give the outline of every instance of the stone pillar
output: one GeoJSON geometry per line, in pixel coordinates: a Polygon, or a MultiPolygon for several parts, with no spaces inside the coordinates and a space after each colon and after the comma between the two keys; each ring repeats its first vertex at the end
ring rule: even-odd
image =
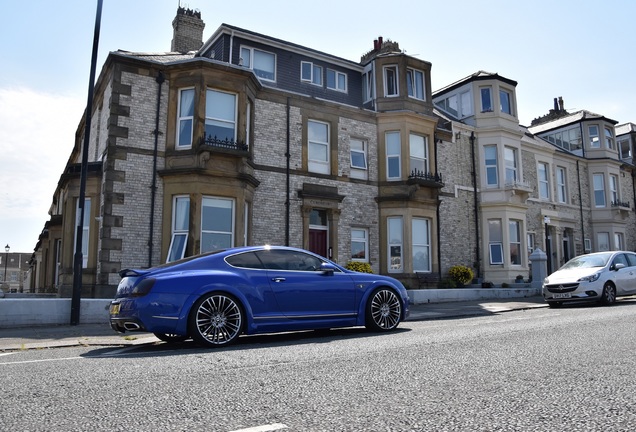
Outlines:
{"type": "Polygon", "coordinates": [[[543,281],[547,275],[547,255],[541,250],[537,248],[532,253],[529,257],[531,264],[532,269],[531,274],[532,278],[531,287],[534,288],[541,288],[543,281]]]}

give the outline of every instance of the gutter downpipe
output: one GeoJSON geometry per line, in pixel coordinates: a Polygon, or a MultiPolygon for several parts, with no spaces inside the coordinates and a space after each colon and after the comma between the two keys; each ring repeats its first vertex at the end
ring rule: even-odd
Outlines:
{"type": "Polygon", "coordinates": [[[476,167],[475,144],[475,136],[474,131],[471,131],[470,139],[471,149],[472,169],[472,173],[474,206],[474,222],[476,246],[475,247],[475,257],[476,277],[478,280],[481,276],[481,265],[480,242],[479,217],[478,208],[478,197],[476,175],[476,167]]]}
{"type": "Polygon", "coordinates": [[[157,169],[158,149],[159,124],[160,118],[161,97],[162,85],[165,80],[165,78],[162,71],[159,71],[157,75],[156,80],[158,87],[155,128],[154,133],[153,169],[152,174],[151,199],[149,229],[148,252],[148,268],[152,267],[153,248],[154,226],[154,216],[155,210],[157,169]]]}
{"type": "MultiPolygon", "coordinates": [[[[437,249],[438,271],[438,279],[441,280],[441,238],[440,213],[441,201],[439,198],[439,190],[438,188],[437,204],[436,208],[437,230],[437,249]]],[[[438,141],[436,137],[434,137],[434,142],[435,164],[435,174],[438,175],[438,141]]]]}
{"type": "Polygon", "coordinates": [[[577,160],[577,165],[576,163],[577,171],[578,184],[579,198],[579,206],[581,222],[581,227],[583,242],[583,249],[585,253],[585,238],[584,217],[582,199],[581,179],[580,175],[580,171],[579,160],[577,160]]]}
{"type": "Polygon", "coordinates": [[[290,237],[290,99],[291,98],[287,97],[286,110],[286,120],[287,124],[286,137],[286,151],[285,155],[286,159],[286,194],[285,209],[286,213],[285,226],[285,245],[289,247],[290,237]]]}

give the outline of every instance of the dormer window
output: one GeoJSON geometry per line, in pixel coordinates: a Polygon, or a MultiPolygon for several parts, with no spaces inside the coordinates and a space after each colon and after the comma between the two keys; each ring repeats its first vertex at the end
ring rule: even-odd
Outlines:
{"type": "Polygon", "coordinates": [[[392,96],[398,96],[399,91],[398,88],[398,70],[397,66],[384,66],[384,78],[385,96],[391,97],[392,96]]]}
{"type": "Polygon", "coordinates": [[[511,95],[508,91],[504,90],[500,90],[499,92],[500,100],[500,111],[507,114],[512,115],[512,108],[511,99],[512,101],[511,95]]]}
{"type": "Polygon", "coordinates": [[[301,64],[301,81],[305,82],[309,82],[313,84],[318,86],[322,86],[323,82],[322,77],[322,67],[314,64],[310,62],[306,62],[302,61],[301,64]]]}
{"type": "Polygon", "coordinates": [[[412,97],[417,99],[424,100],[424,75],[422,71],[411,69],[407,69],[407,83],[408,93],[409,97],[412,97]]]}
{"type": "Polygon", "coordinates": [[[344,73],[336,71],[331,69],[327,69],[327,88],[333,90],[344,92],[348,91],[347,90],[347,75],[344,73]]]}
{"type": "Polygon", "coordinates": [[[491,88],[489,87],[484,87],[480,89],[481,101],[481,111],[484,112],[492,112],[493,110],[492,97],[491,88]]]}
{"type": "Polygon", "coordinates": [[[262,79],[271,81],[275,81],[275,61],[276,59],[274,54],[250,47],[241,47],[241,58],[243,66],[252,69],[257,76],[262,79]]]}

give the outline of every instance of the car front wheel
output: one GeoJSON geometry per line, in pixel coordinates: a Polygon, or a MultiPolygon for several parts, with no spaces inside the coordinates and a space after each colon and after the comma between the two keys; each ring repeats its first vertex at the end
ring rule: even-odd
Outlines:
{"type": "Polygon", "coordinates": [[[603,291],[601,296],[600,303],[604,305],[610,305],[616,302],[616,289],[614,285],[610,282],[606,282],[603,288],[603,291]]]}
{"type": "Polygon", "coordinates": [[[219,293],[211,293],[200,298],[194,305],[191,313],[189,317],[189,327],[193,340],[200,345],[216,347],[229,344],[236,340],[242,331],[243,325],[243,312],[237,300],[233,297],[227,294],[219,293]]]}
{"type": "Polygon", "coordinates": [[[387,331],[395,329],[399,324],[402,312],[402,308],[400,300],[394,291],[388,288],[378,288],[373,292],[368,301],[366,308],[366,328],[372,331],[387,331]]]}

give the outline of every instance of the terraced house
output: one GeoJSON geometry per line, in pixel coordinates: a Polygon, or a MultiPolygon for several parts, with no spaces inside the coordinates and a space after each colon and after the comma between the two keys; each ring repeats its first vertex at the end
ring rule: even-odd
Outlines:
{"type": "MultiPolygon", "coordinates": [[[[431,94],[431,63],[404,54],[396,42],[378,38],[359,61],[352,61],[223,23],[204,43],[201,14],[180,7],[173,22],[174,36],[169,53],[110,52],[97,81],[93,106],[83,238],[83,296],[112,297],[122,268],[147,267],[220,248],[250,244],[283,244],[305,248],[344,264],[351,260],[369,262],[375,272],[394,275],[410,287],[417,287],[417,272],[443,277],[454,263],[472,266],[480,279],[501,283],[529,270],[528,253],[547,238],[556,254],[554,263],[585,250],[587,236],[599,242],[598,233],[622,234],[625,247],[634,247],[634,212],[624,195],[633,183],[631,159],[619,159],[616,149],[599,154],[598,165],[590,168],[590,154],[577,154],[519,125],[514,81],[493,74],[479,73],[431,94]],[[619,204],[604,212],[590,205],[597,168],[612,159],[605,172],[607,204],[613,202],[610,175],[618,175],[619,204]],[[566,202],[558,201],[562,165],[566,170],[566,202]]],[[[53,291],[68,297],[72,289],[74,242],[85,119],[78,126],[75,146],[53,197],[49,219],[40,236],[32,260],[32,290],[53,291]]],[[[598,123],[599,131],[613,122],[598,123]]]]}

